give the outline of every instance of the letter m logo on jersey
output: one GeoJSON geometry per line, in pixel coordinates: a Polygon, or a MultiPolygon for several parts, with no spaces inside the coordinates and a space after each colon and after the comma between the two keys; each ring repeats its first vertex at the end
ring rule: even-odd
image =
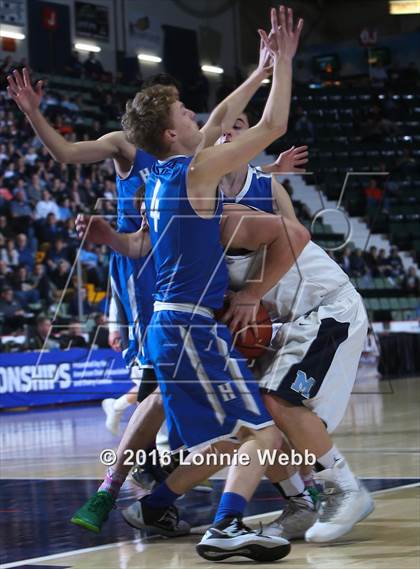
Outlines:
{"type": "Polygon", "coordinates": [[[296,377],[294,381],[291,386],[291,389],[300,394],[306,399],[310,398],[310,392],[312,388],[315,383],[315,379],[311,377],[308,378],[305,372],[298,370],[296,377]]]}

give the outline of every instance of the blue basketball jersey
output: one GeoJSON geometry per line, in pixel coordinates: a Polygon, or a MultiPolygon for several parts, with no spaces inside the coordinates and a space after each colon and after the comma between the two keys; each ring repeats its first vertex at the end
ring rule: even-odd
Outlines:
{"type": "Polygon", "coordinates": [[[260,170],[249,165],[246,179],[242,190],[234,197],[228,197],[223,194],[223,203],[236,203],[264,211],[268,213],[274,213],[271,180],[271,175],[264,174],[260,170]]]}
{"type": "MultiPolygon", "coordinates": [[[[109,273],[113,298],[113,315],[121,330],[123,345],[123,356],[128,366],[136,359],[138,352],[138,339],[143,336],[153,312],[153,294],[155,289],[156,275],[154,264],[150,258],[131,259],[114,252],[110,258],[109,273]]],[[[126,178],[116,177],[117,193],[117,230],[121,232],[135,232],[141,227],[141,217],[135,206],[134,201],[137,191],[146,181],[152,166],[156,159],[142,150],[137,150],[132,168],[126,178]]],[[[145,353],[139,355],[140,362],[144,365],[150,364],[145,353]]]]}
{"type": "Polygon", "coordinates": [[[187,195],[186,176],[192,157],[182,156],[175,156],[163,161],[156,162],[146,183],[146,210],[150,228],[150,232],[157,275],[155,299],[162,302],[187,303],[213,308],[221,308],[228,283],[228,275],[220,239],[220,220],[222,212],[222,202],[218,198],[214,217],[207,219],[198,216],[191,206],[187,195]]]}
{"type": "Polygon", "coordinates": [[[118,175],[116,177],[117,201],[117,230],[124,233],[134,232],[138,230],[141,224],[140,216],[134,205],[134,199],[137,191],[146,181],[152,167],[156,159],[142,150],[137,149],[133,165],[129,173],[126,177],[122,178],[118,175]]]}

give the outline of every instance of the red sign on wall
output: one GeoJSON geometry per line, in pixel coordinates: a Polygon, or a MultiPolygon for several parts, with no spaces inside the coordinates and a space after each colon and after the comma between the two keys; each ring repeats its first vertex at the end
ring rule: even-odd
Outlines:
{"type": "Polygon", "coordinates": [[[42,24],[43,28],[50,30],[54,30],[58,28],[57,21],[57,13],[55,9],[47,6],[43,8],[42,15],[42,24]]]}

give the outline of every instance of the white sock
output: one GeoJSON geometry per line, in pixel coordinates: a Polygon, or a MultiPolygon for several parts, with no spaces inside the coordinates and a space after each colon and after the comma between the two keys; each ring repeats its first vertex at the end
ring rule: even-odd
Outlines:
{"type": "Polygon", "coordinates": [[[322,456],[317,458],[317,462],[321,464],[325,468],[332,468],[337,461],[341,459],[345,462],[340,469],[336,471],[340,481],[344,485],[353,489],[358,489],[359,485],[355,476],[351,470],[345,458],[334,445],[329,451],[322,456]]]}
{"type": "Polygon", "coordinates": [[[344,456],[340,452],[335,446],[331,446],[333,447],[323,455],[319,457],[317,457],[317,461],[324,469],[328,469],[333,467],[336,462],[341,459],[345,460],[344,456]]]}
{"type": "Polygon", "coordinates": [[[299,473],[295,472],[292,476],[285,480],[278,481],[284,493],[287,497],[291,497],[296,496],[303,493],[305,489],[304,483],[299,473]]]}
{"type": "Polygon", "coordinates": [[[310,508],[314,509],[314,503],[312,498],[310,494],[306,488],[302,478],[299,472],[295,472],[292,476],[285,480],[283,480],[278,483],[284,493],[288,498],[297,497],[301,500],[305,500],[310,508]]]}
{"type": "Polygon", "coordinates": [[[113,407],[115,411],[122,412],[126,409],[131,405],[128,401],[126,393],[119,398],[115,400],[113,407]]]}

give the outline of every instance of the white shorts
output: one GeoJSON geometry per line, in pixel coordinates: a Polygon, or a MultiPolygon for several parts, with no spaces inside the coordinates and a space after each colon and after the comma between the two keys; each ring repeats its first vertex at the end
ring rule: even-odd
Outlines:
{"type": "Polygon", "coordinates": [[[349,284],[328,295],[318,308],[295,320],[282,325],[273,342],[274,351],[263,356],[259,364],[261,380],[260,387],[264,392],[273,394],[295,405],[303,405],[311,410],[323,420],[329,432],[334,431],[343,418],[355,380],[358,365],[365,341],[368,325],[368,321],[363,301],[353,286],[349,284]]]}

